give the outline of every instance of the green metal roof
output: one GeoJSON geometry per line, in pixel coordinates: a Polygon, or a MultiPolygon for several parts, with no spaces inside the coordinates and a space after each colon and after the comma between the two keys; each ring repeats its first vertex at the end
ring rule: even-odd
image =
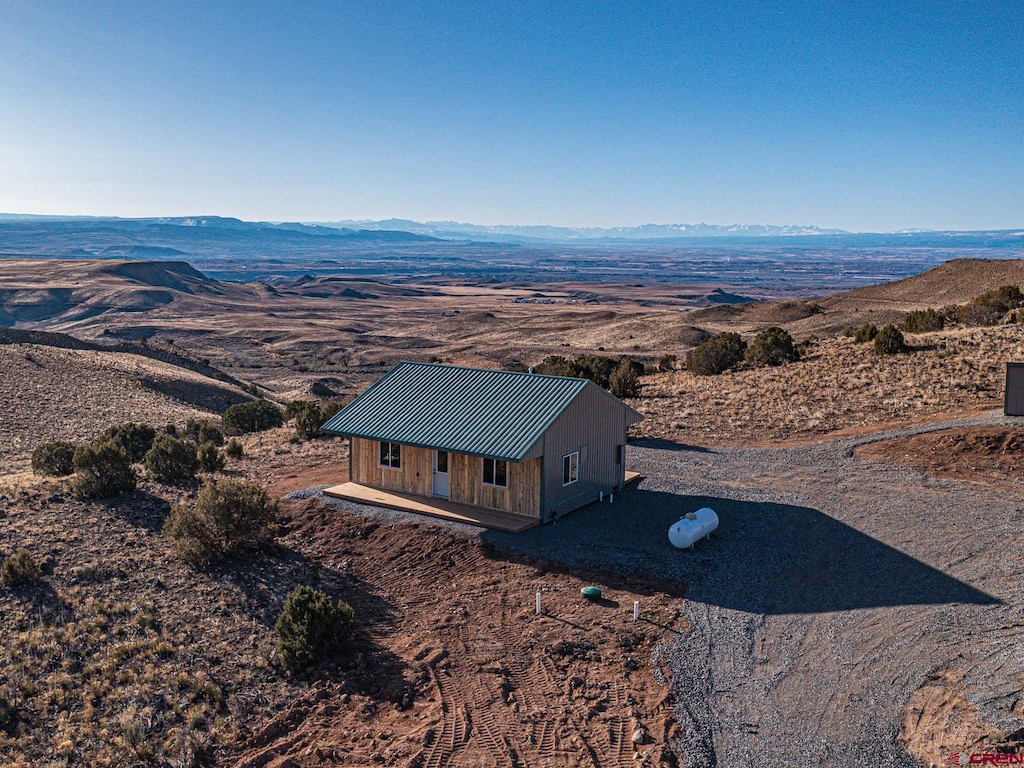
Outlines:
{"type": "Polygon", "coordinates": [[[514,461],[522,460],[551,424],[586,386],[597,386],[585,379],[430,364],[404,361],[400,363],[344,408],[322,427],[326,432],[514,461]]]}

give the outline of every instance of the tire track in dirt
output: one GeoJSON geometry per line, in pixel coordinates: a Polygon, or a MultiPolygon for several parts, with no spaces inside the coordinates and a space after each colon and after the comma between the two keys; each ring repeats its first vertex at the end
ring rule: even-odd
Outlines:
{"type": "Polygon", "coordinates": [[[422,764],[424,768],[445,768],[455,756],[458,747],[464,745],[464,737],[467,730],[463,709],[456,701],[449,690],[447,682],[442,682],[442,675],[435,666],[430,666],[431,677],[440,699],[441,712],[440,723],[441,730],[426,749],[422,764]]]}
{"type": "MultiPolygon", "coordinates": [[[[367,639],[399,660],[392,668],[402,677],[386,689],[401,696],[385,700],[359,695],[336,705],[333,716],[296,724],[307,736],[282,751],[269,743],[250,747],[248,759],[292,759],[302,768],[315,765],[503,768],[599,768],[631,764],[628,719],[633,674],[642,686],[636,700],[652,699],[652,711],[667,693],[650,668],[624,666],[620,638],[636,630],[627,611],[583,601],[578,591],[600,575],[547,568],[543,560],[523,560],[482,547],[478,539],[446,528],[349,513],[342,508],[309,500],[292,515],[289,537],[325,555],[357,592],[356,613],[373,610],[373,621],[367,623],[367,639]],[[316,764],[294,750],[308,748],[320,755],[344,754],[345,762],[316,764]],[[545,615],[535,616],[532,597],[536,590],[545,590],[545,615]]],[[[641,582],[642,595],[615,580],[616,608],[641,596],[659,627],[670,627],[678,617],[678,584],[659,588],[660,581],[641,582]]],[[[661,630],[648,630],[629,653],[640,657],[658,642],[661,630]]],[[[667,711],[651,732],[669,734],[667,711]]],[[[654,744],[643,749],[655,759],[661,746],[654,744]]]]}

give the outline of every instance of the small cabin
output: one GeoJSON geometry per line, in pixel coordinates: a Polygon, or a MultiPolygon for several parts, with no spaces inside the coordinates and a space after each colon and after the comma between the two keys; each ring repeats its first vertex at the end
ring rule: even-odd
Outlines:
{"type": "Polygon", "coordinates": [[[402,361],[328,421],[321,430],[350,439],[350,482],[378,489],[440,499],[548,522],[622,488],[625,482],[625,452],[627,428],[643,419],[639,413],[589,380],[574,378],[402,361]]]}

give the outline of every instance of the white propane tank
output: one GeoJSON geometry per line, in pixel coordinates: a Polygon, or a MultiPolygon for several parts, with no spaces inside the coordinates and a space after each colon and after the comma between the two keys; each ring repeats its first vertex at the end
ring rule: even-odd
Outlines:
{"type": "Polygon", "coordinates": [[[711,509],[705,507],[688,514],[670,527],[668,535],[671,543],[678,548],[692,547],[696,541],[708,535],[718,528],[719,520],[717,514],[711,509]]]}

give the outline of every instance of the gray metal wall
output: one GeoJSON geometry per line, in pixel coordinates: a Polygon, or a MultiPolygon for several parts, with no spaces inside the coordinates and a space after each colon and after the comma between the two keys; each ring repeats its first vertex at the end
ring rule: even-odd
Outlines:
{"type": "Polygon", "coordinates": [[[1004,403],[1004,414],[1011,416],[1024,416],[1024,363],[1007,362],[1004,403]]]}
{"type": "Polygon", "coordinates": [[[623,485],[627,420],[628,410],[595,386],[586,386],[545,433],[543,440],[543,470],[542,519],[548,521],[597,500],[601,491],[608,492],[623,485]],[[562,487],[562,457],[574,451],[580,451],[579,479],[576,483],[562,487]],[[622,465],[616,462],[617,450],[621,444],[622,465]]]}

